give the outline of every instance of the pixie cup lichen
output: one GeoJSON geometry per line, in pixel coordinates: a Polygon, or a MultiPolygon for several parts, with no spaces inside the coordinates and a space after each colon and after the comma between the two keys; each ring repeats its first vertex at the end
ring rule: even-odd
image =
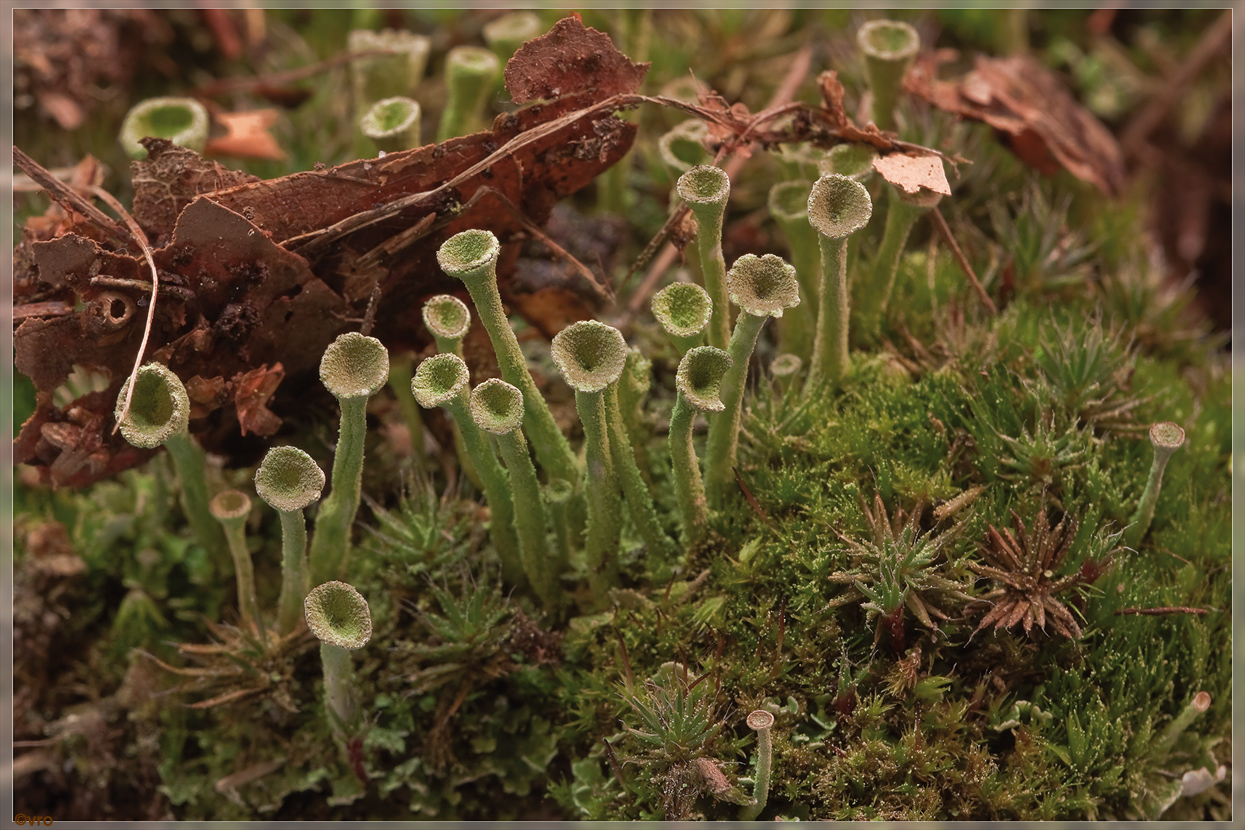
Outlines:
{"type": "Polygon", "coordinates": [[[775,719],[772,713],[763,709],[756,709],[746,717],[746,725],[757,733],[756,770],[754,780],[753,804],[744,807],[739,818],[744,821],[755,820],[767,804],[771,775],[773,749],[771,732],[775,719]]]}
{"type": "Polygon", "coordinates": [[[708,497],[712,506],[721,506],[732,486],[742,412],[742,400],[748,365],[764,323],[771,317],[781,318],[785,309],[797,306],[800,300],[795,268],[775,254],[760,255],[744,254],[734,263],[725,278],[730,297],[740,308],[728,349],[733,364],[722,379],[722,400],[725,410],[711,422],[707,441],[705,477],[708,497]]]}
{"type": "Polygon", "coordinates": [[[481,480],[482,488],[491,510],[490,536],[502,562],[503,577],[513,584],[523,581],[524,571],[515,530],[515,507],[509,479],[489,444],[487,437],[473,419],[470,400],[470,374],[466,363],[455,354],[439,354],[421,362],[412,381],[412,392],[419,405],[425,408],[443,407],[448,411],[462,436],[466,453],[481,480]]]}
{"type": "Polygon", "coordinates": [[[622,520],[619,475],[611,447],[605,390],[620,378],[626,362],[627,346],[620,331],[603,323],[589,320],[574,323],[560,331],[552,340],[552,359],[575,392],[577,410],[585,435],[586,478],[584,488],[589,500],[585,545],[590,581],[595,596],[603,599],[617,582],[619,538],[622,520]]]}
{"type": "Polygon", "coordinates": [[[707,290],[695,284],[675,282],[654,294],[651,305],[652,312],[665,332],[669,335],[681,355],[700,343],[701,337],[712,316],[713,304],[707,290]]]}
{"type": "Polygon", "coordinates": [[[707,335],[707,344],[726,349],[730,336],[730,322],[725,281],[725,263],[722,247],[723,222],[730,191],[730,179],[722,169],[711,165],[698,165],[680,176],[677,185],[677,193],[685,201],[697,220],[697,249],[705,288],[712,302],[711,319],[707,335]]]}
{"type": "Polygon", "coordinates": [[[388,153],[402,151],[420,146],[422,112],[419,102],[407,97],[396,96],[377,101],[368,108],[360,119],[359,128],[377,149],[388,153]]]}
{"type": "Polygon", "coordinates": [[[278,608],[277,631],[283,635],[293,632],[301,618],[302,602],[310,587],[307,560],[307,534],[303,510],[319,499],[325,483],[325,474],[307,453],[295,447],[283,446],[271,449],[265,456],[256,472],[254,480],[257,495],[267,504],[277,510],[281,520],[282,536],[282,582],[278,608]]]}
{"type": "Polygon", "coordinates": [[[879,129],[894,131],[897,125],[894,112],[899,96],[903,79],[920,48],[920,38],[915,28],[904,22],[889,20],[873,20],[861,26],[857,34],[857,41],[864,55],[870,90],[872,96],[871,119],[879,129]]]}
{"type": "Polygon", "coordinates": [[[472,46],[455,46],[446,55],[445,70],[447,101],[437,132],[438,142],[473,131],[483,125],[486,104],[501,76],[502,66],[496,54],[488,49],[472,46]]]}
{"type": "Polygon", "coordinates": [[[379,53],[351,60],[350,70],[356,113],[363,114],[374,102],[388,98],[411,95],[424,74],[432,43],[428,37],[404,30],[386,29],[378,32],[364,29],[354,29],[348,33],[347,44],[349,52],[374,52],[379,53]]]}
{"type": "Polygon", "coordinates": [[[140,143],[146,136],[166,139],[177,145],[199,152],[203,151],[207,141],[209,128],[209,116],[206,108],[193,98],[177,97],[161,97],[146,100],[131,108],[124,119],[118,140],[132,159],[144,159],[148,152],[140,143]]]}
{"type": "Polygon", "coordinates": [[[848,238],[867,224],[872,214],[872,203],[867,191],[862,184],[839,174],[832,174],[820,177],[811,190],[807,205],[809,222],[819,236],[821,262],[817,320],[812,356],[806,390],[815,390],[825,381],[836,381],[846,373],[848,366],[848,331],[850,314],[846,251],[848,238]]]}
{"type": "Polygon", "coordinates": [[[672,478],[681,518],[684,544],[697,540],[708,522],[707,502],[699,462],[693,446],[693,426],[697,412],[721,412],[725,407],[720,397],[722,379],[733,363],[726,351],[703,345],[689,350],[680,361],[676,376],[676,400],[671,415],[668,442],[672,466],[672,478]]]}
{"type": "Polygon", "coordinates": [[[186,389],[176,374],[162,364],[152,362],[140,367],[134,379],[134,392],[130,395],[130,379],[126,380],[119,393],[115,413],[122,436],[133,446],[145,449],[166,446],[173,461],[181,488],[182,503],[193,532],[201,544],[216,558],[224,557],[226,547],[221,528],[214,519],[210,509],[204,457],[203,452],[191,437],[188,431],[190,404],[186,389]]]}
{"type": "Polygon", "coordinates": [[[1160,490],[1164,471],[1171,456],[1183,445],[1185,438],[1184,430],[1178,425],[1172,422],[1160,422],[1150,426],[1149,435],[1153,450],[1153,459],[1145,487],[1136,509],[1124,533],[1124,544],[1131,548],[1136,548],[1144,537],[1152,521],[1160,490]]]}
{"type": "Polygon", "coordinates": [[[257,600],[252,559],[246,543],[245,524],[251,508],[251,499],[244,493],[237,490],[225,490],[215,496],[210,503],[212,514],[224,529],[227,542],[234,562],[240,617],[244,625],[252,628],[254,633],[264,640],[265,631],[257,600]]]}
{"type": "Polygon", "coordinates": [[[379,340],[356,332],[349,332],[339,336],[326,350],[320,363],[320,377],[325,387],[338,399],[340,410],[339,436],[332,468],[330,493],[319,508],[309,556],[312,583],[320,583],[341,575],[350,549],[350,533],[360,501],[366,427],[367,400],[388,382],[389,370],[388,352],[379,340]]]}
{"type": "Polygon", "coordinates": [[[470,327],[471,319],[470,311],[465,303],[458,298],[447,294],[439,294],[426,301],[422,309],[422,319],[434,338],[439,352],[454,354],[463,358],[462,342],[470,327]]]}
{"type": "Polygon", "coordinates": [[[326,708],[334,735],[343,743],[358,731],[361,718],[355,689],[353,664],[350,652],[366,646],[372,635],[372,621],[368,603],[352,585],[338,581],[331,581],[314,588],[304,599],[304,609],[308,627],[321,642],[320,650],[325,683],[326,708]]]}

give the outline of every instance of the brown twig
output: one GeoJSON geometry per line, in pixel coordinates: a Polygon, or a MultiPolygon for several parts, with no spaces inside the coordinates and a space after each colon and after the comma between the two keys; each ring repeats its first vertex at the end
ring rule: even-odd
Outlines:
{"type": "Polygon", "coordinates": [[[1115,611],[1115,615],[1141,615],[1154,616],[1176,614],[1188,614],[1203,615],[1208,613],[1210,609],[1187,607],[1171,606],[1167,607],[1138,608],[1134,607],[1119,609],[1115,611]]]}
{"type": "Polygon", "coordinates": [[[985,307],[993,314],[999,313],[997,307],[984,289],[955,239],[945,219],[936,205],[930,212],[931,219],[946,242],[958,264],[969,280],[975,292],[985,307]]]}
{"type": "Polygon", "coordinates": [[[130,236],[121,226],[84,198],[72,187],[54,176],[19,148],[14,145],[13,152],[14,163],[42,188],[50,197],[67,210],[79,214],[124,245],[130,241],[130,236]]]}

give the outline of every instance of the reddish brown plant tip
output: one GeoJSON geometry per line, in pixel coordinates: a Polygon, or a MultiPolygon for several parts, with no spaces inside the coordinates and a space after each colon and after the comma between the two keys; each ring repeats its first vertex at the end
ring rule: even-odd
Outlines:
{"type": "Polygon", "coordinates": [[[504,73],[505,85],[516,103],[522,104],[534,101],[555,99],[571,93],[593,92],[600,98],[637,92],[649,68],[649,63],[637,64],[615,48],[609,36],[584,24],[577,13],[560,20],[548,33],[530,41],[518,50],[508,63],[504,73]]]}

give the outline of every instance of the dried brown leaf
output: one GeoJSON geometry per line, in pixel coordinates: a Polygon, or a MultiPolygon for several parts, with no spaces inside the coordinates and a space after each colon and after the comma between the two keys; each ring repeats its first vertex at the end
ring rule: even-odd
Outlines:
{"type": "Polygon", "coordinates": [[[614,95],[634,93],[638,91],[649,67],[648,63],[636,64],[615,48],[608,35],[583,24],[577,13],[558,21],[549,32],[524,44],[508,62],[504,75],[505,84],[515,102],[521,104],[558,98],[570,94],[593,93],[593,97],[600,99],[614,95]]]}

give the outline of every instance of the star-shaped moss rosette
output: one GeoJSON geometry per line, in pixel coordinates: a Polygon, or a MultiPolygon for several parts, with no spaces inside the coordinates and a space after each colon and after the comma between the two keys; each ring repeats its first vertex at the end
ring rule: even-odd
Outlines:
{"type": "Polygon", "coordinates": [[[559,581],[568,563],[558,562],[551,554],[546,535],[546,517],[538,477],[522,432],[524,411],[522,393],[515,387],[499,379],[488,379],[471,391],[469,402],[471,415],[478,427],[494,436],[505,464],[513,503],[523,507],[515,511],[515,525],[521,562],[528,581],[547,609],[556,610],[565,599],[559,581]]]}
{"type": "Polygon", "coordinates": [[[825,382],[835,382],[845,374],[848,368],[848,335],[850,312],[850,296],[847,278],[847,239],[869,222],[872,214],[872,204],[867,190],[858,182],[837,173],[820,177],[811,190],[807,205],[808,221],[819,236],[821,266],[817,305],[817,322],[806,390],[810,393],[821,388],[825,382]]]}
{"type": "Polygon", "coordinates": [[[282,532],[282,583],[278,607],[277,630],[282,636],[291,633],[298,625],[302,612],[302,602],[310,587],[307,560],[307,534],[303,510],[320,499],[326,479],[323,471],[306,452],[294,447],[282,446],[269,450],[256,472],[254,480],[257,495],[280,514],[282,532]]]}
{"type": "Polygon", "coordinates": [[[1019,515],[1012,511],[1016,534],[1005,528],[1001,532],[992,526],[988,526],[987,543],[980,552],[990,564],[968,563],[972,570],[999,583],[999,587],[979,599],[994,604],[978,624],[975,633],[993,624],[995,631],[1022,624],[1027,636],[1035,624],[1045,632],[1048,618],[1056,632],[1070,639],[1079,639],[1083,633],[1072,612],[1057,595],[1081,585],[1091,584],[1109,565],[1113,556],[1109,553],[1101,560],[1086,559],[1078,571],[1063,576],[1057,575],[1066,559],[1076,535],[1078,522],[1075,516],[1067,514],[1052,528],[1048,522],[1045,506],[1036,515],[1032,536],[1019,515]]]}
{"type": "Polygon", "coordinates": [[[470,372],[465,362],[456,355],[447,353],[434,356],[421,362],[412,381],[411,390],[418,404],[425,408],[443,407],[448,411],[463,438],[464,447],[473,467],[479,474],[490,509],[490,536],[502,562],[503,576],[512,584],[522,583],[524,573],[515,528],[515,508],[508,477],[489,444],[487,437],[473,419],[470,404],[470,372]]]}
{"type": "Polygon", "coordinates": [[[340,409],[339,434],[331,475],[331,490],[318,511],[309,556],[309,565],[312,583],[319,583],[339,576],[344,569],[350,547],[350,533],[360,501],[366,427],[366,408],[368,399],[388,383],[390,366],[388,352],[380,341],[357,332],[348,332],[337,337],[325,351],[320,364],[320,378],[325,387],[337,398],[340,409]]]}
{"type": "Polygon", "coordinates": [[[622,520],[619,473],[610,445],[610,433],[605,389],[619,380],[625,366],[628,348],[620,331],[603,323],[590,320],[573,323],[560,331],[552,340],[551,357],[575,393],[577,411],[584,430],[586,468],[584,485],[588,498],[588,518],[585,547],[593,596],[599,598],[607,597],[609,588],[616,586],[618,571],[618,551],[622,520]]]}
{"type": "Polygon", "coordinates": [[[723,169],[710,165],[697,165],[679,177],[676,188],[679,196],[685,201],[697,220],[697,250],[705,287],[712,301],[712,316],[706,338],[709,346],[726,349],[730,336],[730,323],[725,276],[726,269],[722,246],[724,216],[730,193],[730,179],[723,169]]]}
{"type": "Polygon", "coordinates": [[[734,263],[726,277],[726,286],[730,297],[740,308],[728,349],[732,364],[722,379],[721,394],[724,411],[711,422],[707,441],[705,479],[710,506],[720,507],[734,483],[733,469],[736,459],[739,429],[742,417],[742,401],[747,368],[762,328],[769,317],[781,317],[785,309],[797,306],[800,300],[795,268],[778,256],[745,254],[734,263]]]}
{"type": "Polygon", "coordinates": [[[370,609],[364,597],[350,584],[332,580],[315,588],[305,598],[304,607],[308,628],[321,642],[321,656],[324,675],[326,708],[334,734],[342,744],[356,733],[362,719],[357,700],[351,651],[364,647],[371,639],[372,625],[370,609]]]}

